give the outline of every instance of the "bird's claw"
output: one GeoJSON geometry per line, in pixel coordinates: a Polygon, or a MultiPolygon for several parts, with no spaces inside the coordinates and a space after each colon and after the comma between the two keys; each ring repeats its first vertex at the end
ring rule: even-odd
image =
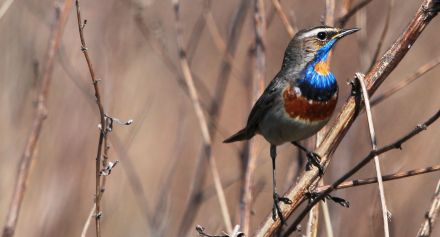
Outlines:
{"type": "MultiPolygon", "coordinates": [[[[324,201],[327,199],[331,200],[336,203],[344,207],[349,208],[350,204],[349,201],[345,200],[345,199],[327,194],[323,200],[324,201]]],[[[309,203],[314,201],[320,194],[319,192],[307,192],[305,195],[306,197],[309,201],[309,203]]]]}
{"type": "Polygon", "coordinates": [[[274,203],[272,211],[272,219],[275,221],[277,217],[277,215],[280,219],[282,225],[284,225],[286,223],[285,219],[282,214],[281,209],[278,203],[281,202],[285,204],[292,204],[292,201],[289,199],[285,197],[280,197],[277,193],[273,193],[273,197],[274,203]]]}
{"type": "Polygon", "coordinates": [[[317,167],[319,172],[319,176],[322,176],[324,173],[324,169],[322,165],[320,163],[320,159],[321,157],[316,153],[312,152],[308,152],[307,155],[308,163],[307,161],[306,169],[307,171],[311,169],[313,165],[314,166],[317,167]]]}

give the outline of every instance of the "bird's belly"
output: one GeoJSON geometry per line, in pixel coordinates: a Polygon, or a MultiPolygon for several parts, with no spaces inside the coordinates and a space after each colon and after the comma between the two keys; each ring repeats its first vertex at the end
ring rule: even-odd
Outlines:
{"type": "Polygon", "coordinates": [[[281,107],[266,115],[262,120],[259,125],[259,133],[267,140],[274,145],[278,145],[282,144],[286,142],[298,141],[310,137],[316,133],[327,123],[329,119],[320,120],[311,122],[299,119],[291,118],[285,114],[284,108],[281,107]]]}
{"type": "Polygon", "coordinates": [[[337,92],[328,101],[311,101],[304,98],[297,94],[290,88],[283,91],[282,103],[275,103],[279,106],[275,106],[264,116],[259,125],[259,131],[271,144],[278,145],[287,142],[298,141],[310,137],[319,131],[329,120],[336,106],[337,98],[337,92]]]}

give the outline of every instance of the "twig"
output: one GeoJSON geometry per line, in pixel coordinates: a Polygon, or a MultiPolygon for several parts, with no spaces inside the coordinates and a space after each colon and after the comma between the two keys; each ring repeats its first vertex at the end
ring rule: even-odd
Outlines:
{"type": "Polygon", "coordinates": [[[377,60],[379,56],[379,54],[381,50],[385,39],[388,32],[391,17],[391,13],[394,5],[394,0],[388,0],[389,4],[388,5],[388,9],[385,21],[385,24],[380,37],[375,51],[373,55],[371,63],[369,67],[371,68],[377,60]]]}
{"type": "MultiPolygon", "coordinates": [[[[411,170],[402,172],[398,172],[393,174],[382,176],[382,180],[384,181],[388,181],[405,178],[418,175],[423,174],[434,172],[440,170],[440,165],[436,165],[430,167],[418,169],[411,170]]],[[[363,179],[359,179],[348,181],[343,182],[334,188],[337,189],[342,189],[359,186],[370,184],[377,183],[377,177],[370,177],[372,178],[363,179]]],[[[321,186],[315,189],[316,190],[314,191],[319,193],[324,191],[330,188],[330,184],[325,186],[321,186]]]]}
{"type": "MultiPolygon", "coordinates": [[[[309,214],[309,218],[307,224],[306,237],[317,237],[318,233],[319,221],[319,205],[315,205],[310,211],[309,214]]],[[[322,201],[321,203],[323,203],[322,201]]]]}
{"type": "MultiPolygon", "coordinates": [[[[150,100],[146,100],[146,104],[142,106],[143,110],[139,112],[141,117],[130,131],[130,135],[124,145],[119,135],[115,133],[108,137],[117,158],[123,161],[122,167],[126,174],[130,185],[135,195],[137,203],[142,210],[142,213],[146,220],[150,230],[154,229],[152,223],[151,212],[147,203],[148,199],[143,188],[139,173],[135,168],[128,152],[134,138],[139,130],[138,127],[142,124],[149,108],[150,100]]],[[[65,54],[64,46],[62,44],[58,55],[60,59],[62,68],[64,69],[68,77],[86,98],[93,112],[97,112],[94,108],[95,104],[93,99],[94,97],[89,95],[88,86],[81,78],[81,76],[78,72],[71,70],[74,68],[68,59],[65,54]]]]}
{"type": "MultiPolygon", "coordinates": [[[[224,99],[224,95],[231,69],[230,63],[227,59],[228,55],[234,55],[236,50],[239,36],[244,24],[245,17],[250,1],[242,0],[237,8],[237,9],[233,18],[232,27],[228,36],[226,51],[224,53],[220,68],[220,72],[215,90],[216,92],[208,110],[211,117],[211,121],[209,131],[213,140],[215,137],[215,129],[217,128],[220,109],[224,99]]],[[[206,161],[208,158],[211,151],[209,146],[202,145],[201,151],[197,161],[195,170],[188,197],[188,202],[185,206],[185,210],[181,220],[178,233],[182,235],[186,235],[199,209],[201,203],[199,198],[203,191],[202,188],[206,178],[206,161]]]]}
{"type": "Polygon", "coordinates": [[[205,228],[199,225],[197,225],[196,228],[196,230],[199,234],[199,236],[206,237],[242,237],[246,236],[240,231],[240,226],[238,225],[236,225],[231,233],[232,234],[228,234],[214,235],[208,234],[205,232],[205,228]]]}
{"type": "Polygon", "coordinates": [[[439,180],[436,187],[434,194],[433,200],[431,204],[431,206],[428,212],[426,213],[425,218],[417,234],[417,237],[427,237],[431,235],[434,224],[439,214],[440,210],[440,180],[439,180]]]}
{"type": "Polygon", "coordinates": [[[414,73],[398,83],[391,88],[383,92],[377,96],[371,102],[371,106],[373,107],[379,104],[394,94],[407,86],[421,77],[426,73],[430,71],[440,64],[440,57],[437,57],[423,65],[418,68],[415,73],[414,73]]]}
{"type": "MultiPolygon", "coordinates": [[[[185,50],[183,49],[182,28],[180,22],[180,9],[179,0],[172,0],[174,10],[175,18],[175,27],[176,31],[177,45],[179,52],[179,59],[182,72],[189,91],[190,96],[196,115],[198,119],[202,135],[204,146],[211,147],[211,137],[209,132],[208,125],[207,121],[201,107],[196,88],[195,89],[194,83],[187,59],[185,50]]],[[[221,209],[222,214],[224,223],[226,228],[228,232],[232,232],[232,227],[231,220],[226,202],[214,156],[213,156],[212,152],[209,152],[208,160],[213,177],[214,182],[221,209]]]]}
{"type": "Polygon", "coordinates": [[[96,207],[95,203],[94,203],[90,212],[82,229],[81,236],[82,237],[86,237],[88,228],[89,228],[90,224],[91,221],[95,214],[96,207]]]}
{"type": "Polygon", "coordinates": [[[341,28],[345,26],[349,19],[358,11],[369,4],[372,0],[363,0],[359,2],[344,15],[340,17],[337,21],[339,25],[341,28]]]}
{"type": "MultiPolygon", "coordinates": [[[[375,151],[377,150],[377,143],[375,131],[373,122],[368,93],[367,89],[364,82],[364,76],[360,73],[356,73],[356,78],[359,82],[361,86],[363,99],[364,99],[364,103],[367,116],[368,123],[371,143],[372,145],[372,150],[375,151]]],[[[378,180],[379,193],[380,197],[382,213],[384,229],[384,236],[389,237],[388,213],[389,213],[386,203],[383,184],[379,158],[378,156],[374,156],[375,167],[376,169],[376,173],[378,180]]]]}
{"type": "Polygon", "coordinates": [[[32,127],[22,154],[20,160],[15,184],[13,194],[3,229],[2,237],[12,237],[14,234],[27,185],[31,164],[35,157],[36,149],[44,122],[48,114],[47,103],[55,60],[55,56],[59,48],[65,25],[68,19],[73,2],[70,0],[66,0],[63,4],[62,8],[56,8],[56,17],[52,27],[51,28],[48,46],[45,57],[45,61],[40,90],[38,94],[35,115],[33,121],[32,127]]]}
{"type": "Polygon", "coordinates": [[[330,212],[329,211],[328,202],[321,202],[320,205],[321,205],[323,214],[327,237],[333,237],[334,235],[333,228],[331,222],[330,212]]]}
{"type": "Polygon", "coordinates": [[[280,2],[280,0],[272,0],[273,5],[275,8],[277,14],[280,18],[286,30],[290,37],[293,37],[296,31],[296,29],[290,24],[289,20],[284,12],[280,2]]]}
{"type": "Polygon", "coordinates": [[[301,220],[305,217],[312,207],[322,200],[340,184],[350,177],[362,168],[377,156],[384,153],[394,149],[402,149],[402,145],[409,140],[421,132],[425,130],[434,122],[440,117],[440,110],[439,110],[424,123],[417,125],[414,129],[392,143],[376,150],[371,150],[368,155],[359,162],[353,168],[332,184],[329,188],[322,192],[308,204],[306,208],[302,211],[289,228],[283,236],[287,236],[294,231],[295,231],[301,220]]]}
{"type": "Polygon", "coordinates": [[[95,73],[88,51],[84,36],[84,29],[88,20],[82,20],[81,16],[79,0],[74,1],[76,5],[77,21],[81,46],[81,50],[86,60],[89,71],[95,94],[96,101],[99,112],[100,122],[99,127],[99,137],[96,157],[95,172],[96,183],[95,190],[95,218],[96,236],[101,237],[101,218],[102,214],[101,209],[101,202],[104,192],[105,192],[106,176],[110,174],[111,170],[117,162],[113,163],[108,161],[108,152],[109,148],[108,141],[108,133],[112,131],[114,123],[125,125],[130,125],[133,121],[121,122],[119,119],[108,116],[105,112],[102,103],[100,92],[98,85],[99,80],[96,77],[95,73]]]}
{"type": "MultiPolygon", "coordinates": [[[[365,77],[367,87],[371,96],[394,69],[406,54],[411,47],[417,39],[424,29],[436,15],[432,8],[433,0],[424,0],[406,29],[390,48],[365,77]]],[[[315,152],[321,155],[322,164],[326,165],[330,162],[335,149],[346,133],[359,113],[361,106],[356,103],[357,97],[350,97],[342,108],[333,125],[318,149],[315,152]]],[[[302,201],[309,186],[315,181],[318,176],[318,170],[313,167],[310,171],[305,173],[296,184],[284,196],[292,200],[292,204],[288,205],[280,205],[284,217],[289,217],[302,201]]],[[[280,225],[280,220],[273,221],[270,214],[269,214],[255,236],[271,236],[280,225]]]]}

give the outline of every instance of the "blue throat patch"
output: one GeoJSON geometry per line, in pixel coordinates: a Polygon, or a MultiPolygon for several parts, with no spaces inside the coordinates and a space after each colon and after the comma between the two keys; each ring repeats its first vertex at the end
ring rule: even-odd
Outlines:
{"type": "Polygon", "coordinates": [[[327,72],[326,74],[322,74],[316,71],[315,66],[319,63],[323,63],[327,60],[330,50],[336,41],[336,39],[333,39],[317,51],[314,60],[307,65],[305,69],[302,78],[298,82],[298,87],[300,88],[302,95],[308,99],[322,101],[326,101],[330,99],[338,89],[336,80],[334,76],[331,72],[327,72]]]}

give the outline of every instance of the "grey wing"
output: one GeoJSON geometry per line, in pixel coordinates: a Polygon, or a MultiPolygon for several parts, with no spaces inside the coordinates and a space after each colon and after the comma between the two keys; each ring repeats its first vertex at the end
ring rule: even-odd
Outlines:
{"type": "Polygon", "coordinates": [[[253,132],[257,131],[259,123],[264,116],[267,112],[273,105],[276,100],[277,96],[280,96],[281,92],[286,84],[286,79],[281,76],[277,75],[270,83],[255,104],[252,109],[248,118],[246,129],[253,132]]]}

